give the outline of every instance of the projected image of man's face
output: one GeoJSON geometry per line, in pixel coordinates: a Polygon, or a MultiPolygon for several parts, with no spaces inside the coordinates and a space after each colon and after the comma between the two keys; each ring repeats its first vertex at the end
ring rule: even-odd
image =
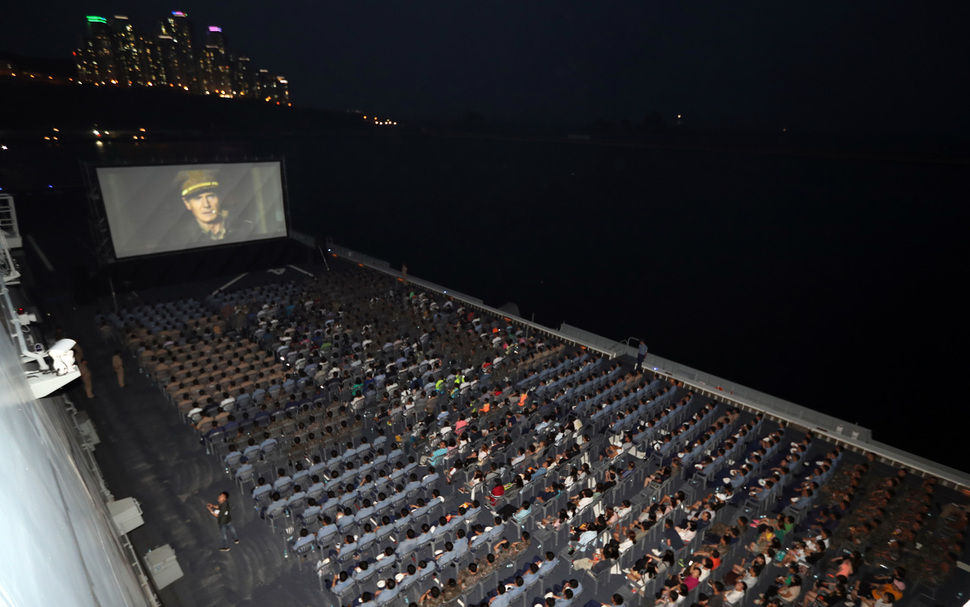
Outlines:
{"type": "Polygon", "coordinates": [[[215,223],[221,221],[220,206],[219,196],[215,192],[209,191],[201,191],[183,198],[186,208],[192,212],[195,217],[200,223],[205,224],[215,223]]]}

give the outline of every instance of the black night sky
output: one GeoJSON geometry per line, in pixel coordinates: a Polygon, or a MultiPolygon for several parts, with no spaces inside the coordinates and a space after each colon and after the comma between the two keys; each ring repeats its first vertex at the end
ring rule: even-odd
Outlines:
{"type": "Polygon", "coordinates": [[[25,55],[68,58],[87,14],[126,14],[143,35],[170,10],[187,11],[200,38],[205,25],[223,26],[230,47],[250,56],[255,63],[289,79],[297,104],[334,109],[356,109],[400,119],[445,120],[474,110],[495,123],[581,124],[599,119],[640,121],[647,111],[657,110],[668,120],[681,113],[687,124],[705,127],[950,135],[968,130],[966,65],[970,44],[964,30],[970,7],[962,2],[722,2],[643,2],[623,1],[569,2],[461,2],[434,0],[423,2],[222,2],[187,0],[174,4],[93,0],[83,4],[58,0],[40,3],[19,2],[6,7],[0,30],[0,49],[25,55]]]}

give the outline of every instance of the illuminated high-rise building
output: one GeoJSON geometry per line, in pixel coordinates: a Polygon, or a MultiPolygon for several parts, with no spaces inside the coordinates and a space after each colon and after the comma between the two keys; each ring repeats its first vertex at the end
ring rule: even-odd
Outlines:
{"type": "Polygon", "coordinates": [[[257,94],[257,98],[261,99],[267,102],[273,101],[273,84],[274,80],[267,69],[258,69],[256,73],[257,94]]]}
{"type": "Polygon", "coordinates": [[[107,23],[107,19],[99,16],[86,16],[86,30],[82,40],[82,45],[75,50],[75,60],[78,71],[79,79],[83,82],[99,84],[118,84],[118,69],[114,52],[111,30],[107,23]]]}
{"type": "Polygon", "coordinates": [[[142,50],[139,39],[136,35],[133,28],[127,16],[114,15],[109,21],[113,45],[113,49],[117,67],[119,84],[126,86],[145,86],[150,79],[145,69],[142,50]]]}
{"type": "Polygon", "coordinates": [[[274,85],[274,91],[273,100],[282,105],[286,105],[290,103],[290,94],[288,80],[282,76],[277,76],[274,85]]]}
{"type": "Polygon", "coordinates": [[[229,57],[226,48],[224,35],[221,28],[216,26],[209,26],[206,41],[206,45],[203,50],[201,63],[205,80],[205,90],[210,94],[216,94],[224,96],[231,96],[232,92],[229,57]]]}
{"type": "Polygon", "coordinates": [[[280,105],[287,105],[290,101],[290,96],[288,80],[281,76],[272,76],[267,69],[259,69],[256,74],[257,88],[257,98],[270,103],[276,103],[280,105]]]}
{"type": "Polygon", "coordinates": [[[170,87],[188,90],[185,73],[186,71],[181,64],[180,56],[176,48],[175,42],[172,37],[166,34],[159,34],[154,41],[162,71],[164,84],[170,87]]]}
{"type": "Polygon", "coordinates": [[[215,26],[209,26],[207,30],[206,39],[206,46],[216,48],[221,54],[225,55],[227,54],[225,36],[221,27],[215,26]]]}
{"type": "Polygon", "coordinates": [[[145,86],[167,86],[168,81],[165,70],[165,66],[160,48],[156,40],[148,39],[139,36],[139,43],[142,53],[142,63],[146,78],[145,86]]]}
{"type": "Polygon", "coordinates": [[[254,71],[249,58],[245,56],[237,56],[233,55],[231,58],[231,67],[232,93],[234,97],[251,98],[256,98],[257,89],[254,71]]]}
{"type": "Polygon", "coordinates": [[[100,79],[98,74],[97,67],[96,55],[93,49],[93,42],[82,38],[80,46],[76,47],[73,53],[77,73],[78,81],[84,83],[99,83],[100,79]]]}
{"type": "Polygon", "coordinates": [[[187,14],[181,11],[173,11],[170,16],[160,23],[161,34],[157,40],[163,45],[164,35],[171,39],[171,52],[162,51],[163,57],[166,62],[166,73],[170,84],[196,94],[202,94],[202,89],[197,76],[197,67],[193,50],[192,37],[192,26],[187,14]]]}

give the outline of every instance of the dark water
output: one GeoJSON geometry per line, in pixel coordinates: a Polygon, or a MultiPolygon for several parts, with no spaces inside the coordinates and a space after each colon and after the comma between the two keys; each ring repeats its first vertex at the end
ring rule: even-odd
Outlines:
{"type": "MultiPolygon", "coordinates": [[[[562,321],[613,339],[643,337],[656,354],[872,428],[877,439],[967,470],[967,460],[949,448],[962,438],[968,417],[961,393],[964,376],[966,247],[968,169],[965,165],[901,163],[743,153],[670,150],[513,140],[457,139],[411,135],[395,139],[352,137],[194,144],[192,157],[284,155],[293,227],[400,265],[407,263],[410,273],[483,299],[490,305],[516,302],[523,316],[556,328],[562,321]]],[[[48,159],[76,177],[76,154],[65,152],[48,159]]],[[[185,143],[152,150],[149,155],[169,156],[185,147],[185,143]]],[[[83,202],[77,200],[73,220],[84,223],[83,202]]]]}
{"type": "MultiPolygon", "coordinates": [[[[287,162],[294,226],[397,264],[406,263],[413,274],[482,298],[493,306],[516,301],[523,315],[556,328],[563,321],[614,339],[642,336],[657,354],[872,428],[877,439],[944,461],[954,456],[943,445],[963,432],[941,426],[941,421],[968,418],[951,383],[961,377],[964,295],[967,167],[718,152],[654,150],[557,143],[409,138],[396,142],[338,141],[290,150],[287,162]]],[[[965,458],[948,463],[966,469],[965,458]]]]}

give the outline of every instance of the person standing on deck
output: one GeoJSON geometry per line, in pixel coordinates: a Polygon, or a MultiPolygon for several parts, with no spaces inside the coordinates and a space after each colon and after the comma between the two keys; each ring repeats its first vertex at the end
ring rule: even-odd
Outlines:
{"type": "Polygon", "coordinates": [[[125,387],[125,375],[124,364],[119,350],[116,350],[112,358],[112,366],[116,374],[119,387],[125,387]]]}
{"type": "Polygon", "coordinates": [[[640,340],[638,349],[637,360],[635,367],[635,371],[642,371],[642,365],[648,352],[648,348],[644,341],[640,340]]]}
{"type": "Polygon", "coordinates": [[[229,496],[229,492],[221,492],[217,499],[218,504],[207,504],[207,509],[217,520],[219,526],[222,542],[220,550],[227,553],[230,550],[229,545],[229,533],[237,545],[240,541],[231,520],[231,515],[230,506],[228,500],[229,496]]]}
{"type": "Polygon", "coordinates": [[[94,398],[91,372],[88,367],[85,359],[80,359],[77,365],[85,391],[86,396],[90,399],[94,398]]]}

